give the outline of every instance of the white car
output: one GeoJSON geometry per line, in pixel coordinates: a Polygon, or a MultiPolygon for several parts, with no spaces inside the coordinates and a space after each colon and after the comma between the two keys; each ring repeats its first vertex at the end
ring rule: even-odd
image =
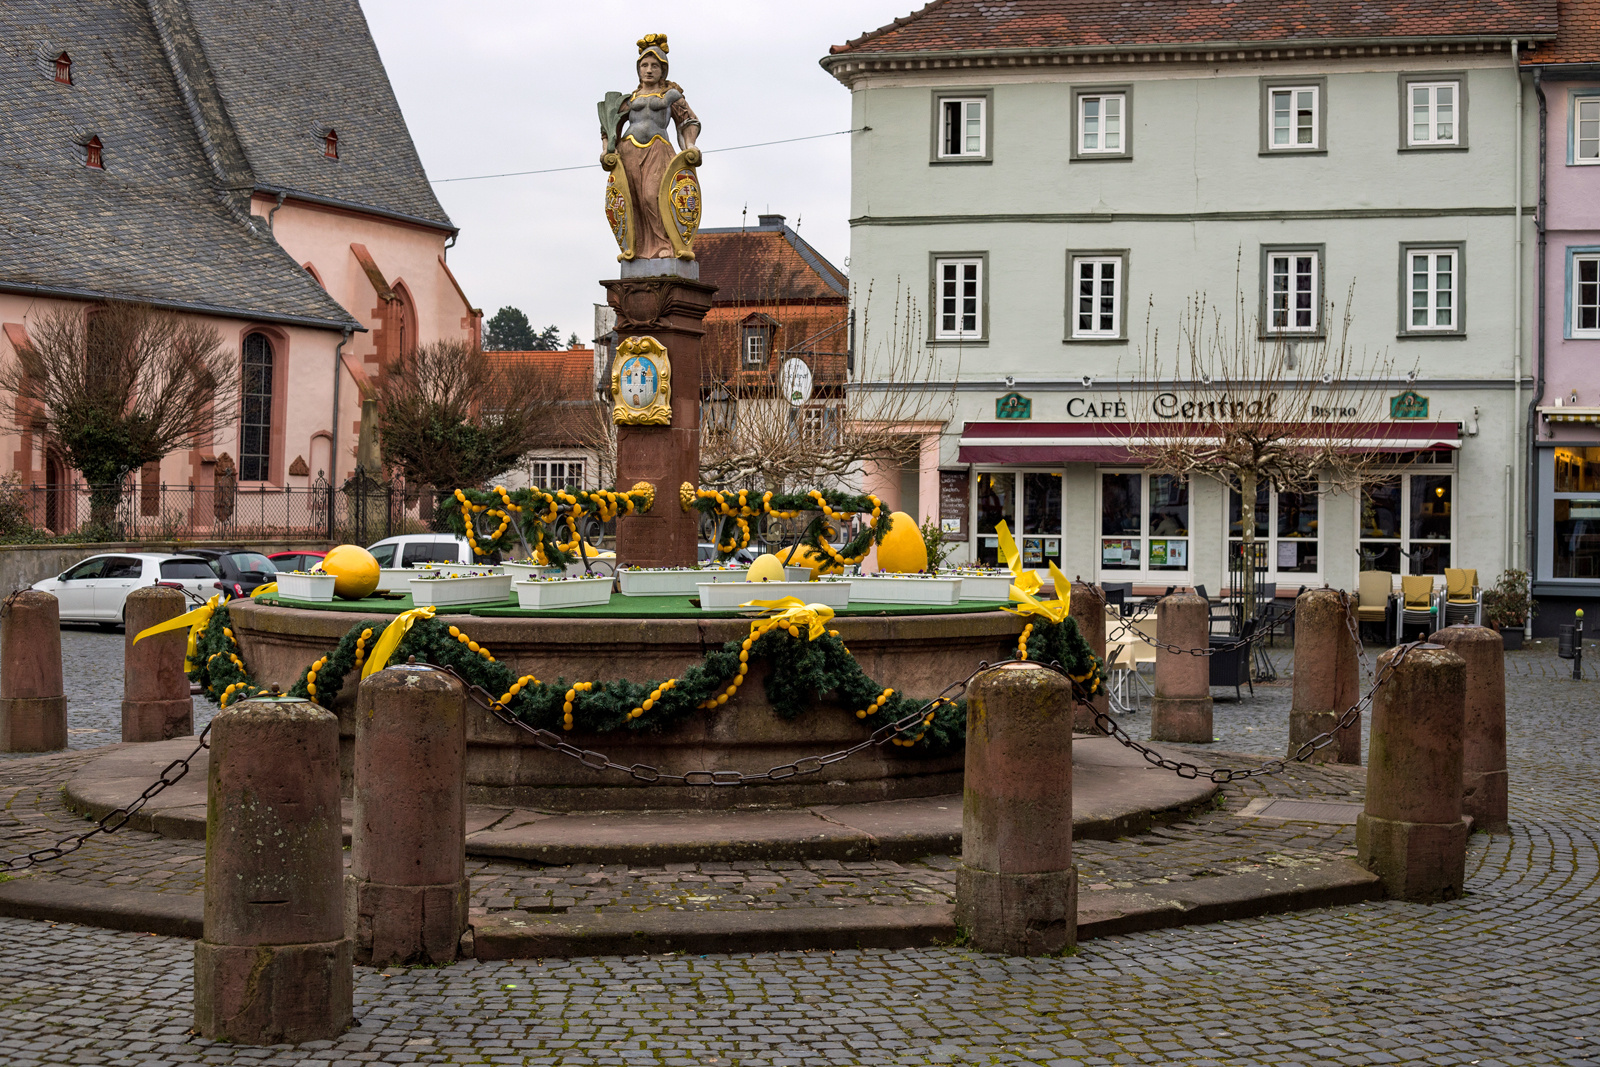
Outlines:
{"type": "Polygon", "coordinates": [[[408,568],[431,562],[469,564],[474,562],[469,544],[464,536],[443,533],[402,535],[382,539],[367,548],[382,568],[408,568]]]}
{"type": "Polygon", "coordinates": [[[204,558],[161,553],[120,553],[91,556],[58,576],[33,584],[32,589],[50,593],[58,599],[60,617],[63,622],[95,622],[112,628],[124,622],[124,605],[127,595],[135,588],[159,584],[187,590],[190,594],[186,610],[214,594],[218,575],[212,564],[204,558]]]}

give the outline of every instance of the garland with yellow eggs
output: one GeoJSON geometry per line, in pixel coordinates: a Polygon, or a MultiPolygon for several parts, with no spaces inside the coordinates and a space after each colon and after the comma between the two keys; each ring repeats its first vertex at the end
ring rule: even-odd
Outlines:
{"type": "Polygon", "coordinates": [[[602,522],[611,522],[620,515],[647,513],[654,504],[655,490],[651,484],[639,481],[629,491],[561,489],[551,491],[535,488],[508,490],[502,485],[489,490],[455,489],[452,504],[444,509],[444,517],[452,531],[467,538],[475,557],[487,557],[499,551],[545,565],[564,566],[576,559],[580,545],[579,522],[590,515],[602,522]]]}
{"type": "Polygon", "coordinates": [[[891,515],[875,495],[852,495],[835,490],[815,489],[800,493],[784,493],[697,488],[686,483],[679,492],[684,510],[696,510],[716,521],[715,547],[721,560],[749,545],[752,535],[750,520],[765,517],[790,520],[808,511],[819,512],[799,537],[799,544],[812,548],[834,569],[860,562],[889,532],[891,515]],[[855,515],[867,516],[867,522],[839,549],[832,544],[855,515]]]}

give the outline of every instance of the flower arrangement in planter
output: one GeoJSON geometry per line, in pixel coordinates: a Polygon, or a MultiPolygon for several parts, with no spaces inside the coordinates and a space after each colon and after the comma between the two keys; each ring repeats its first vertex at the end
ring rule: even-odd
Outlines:
{"type": "Polygon", "coordinates": [[[852,596],[858,603],[882,603],[916,605],[955,606],[962,598],[963,578],[959,577],[929,574],[925,572],[880,572],[874,575],[851,578],[852,596]]]}
{"type": "Polygon", "coordinates": [[[279,572],[277,579],[278,593],[282,597],[311,602],[332,603],[337,576],[318,572],[294,571],[292,572],[279,572]]]}
{"type": "Polygon", "coordinates": [[[497,603],[505,601],[511,590],[513,576],[509,574],[484,574],[440,569],[411,577],[410,589],[414,605],[439,607],[497,603]]]}
{"type": "Polygon", "coordinates": [[[960,599],[964,601],[1006,601],[1010,599],[1010,588],[1015,578],[1009,570],[1002,568],[957,567],[939,569],[936,573],[941,577],[956,577],[962,579],[960,599]]]}
{"type": "Polygon", "coordinates": [[[618,574],[620,592],[627,596],[694,596],[700,583],[731,583],[744,581],[749,567],[716,565],[681,568],[641,568],[636,566],[623,569],[618,574]]]}
{"type": "Polygon", "coordinates": [[[500,566],[504,573],[512,574],[518,582],[536,576],[555,576],[564,573],[564,568],[556,566],[541,564],[536,561],[524,559],[504,562],[500,566]]]}
{"type": "Polygon", "coordinates": [[[1504,645],[1508,650],[1522,647],[1525,624],[1538,613],[1538,603],[1531,595],[1529,577],[1525,571],[1510,569],[1501,573],[1494,586],[1483,592],[1483,615],[1485,624],[1501,632],[1504,645]]]}
{"type": "Polygon", "coordinates": [[[614,582],[610,576],[587,577],[558,574],[534,576],[515,583],[519,606],[524,609],[538,610],[607,605],[610,599],[614,582]]]}

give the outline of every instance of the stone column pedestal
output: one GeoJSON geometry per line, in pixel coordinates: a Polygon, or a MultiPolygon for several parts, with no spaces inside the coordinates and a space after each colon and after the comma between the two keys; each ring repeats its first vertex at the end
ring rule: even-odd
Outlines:
{"type": "Polygon", "coordinates": [[[0,752],[43,752],[64,749],[67,744],[67,707],[64,690],[58,601],[52,594],[26,589],[10,596],[0,610],[0,752]]]}
{"type": "Polygon", "coordinates": [[[122,740],[126,742],[160,741],[193,734],[193,705],[189,680],[183,670],[188,633],[182,629],[133,642],[142,630],[186,613],[187,599],[176,589],[151,586],[131,590],[125,601],[125,645],[124,698],[122,704],[122,740]]]}
{"type": "Polygon", "coordinates": [[[1213,739],[1213,703],[1210,693],[1210,662],[1208,656],[1168,651],[1166,645],[1184,649],[1205,649],[1209,647],[1210,607],[1206,599],[1193,594],[1176,594],[1162,599],[1157,606],[1158,647],[1156,653],[1155,692],[1151,712],[1151,740],[1209,744],[1213,739]]]}
{"type": "MultiPolygon", "coordinates": [[[[1301,594],[1296,605],[1292,704],[1290,712],[1288,754],[1291,758],[1304,743],[1335,728],[1343,713],[1359,701],[1359,652],[1353,636],[1354,607],[1347,595],[1333,589],[1317,589],[1301,594]]],[[[1361,761],[1361,725],[1359,715],[1332,745],[1319,749],[1309,758],[1309,762],[1359,765],[1361,761]]]]}
{"type": "Polygon", "coordinates": [[[210,737],[204,930],[193,957],[195,1028],[205,1036],[253,1046],[333,1039],[351,1024],[353,1005],[353,947],[344,934],[338,719],[308,700],[257,697],[223,709],[213,719],[210,737]]]}
{"type": "Polygon", "coordinates": [[[618,426],[617,486],[625,490],[641,480],[655,485],[656,501],[650,513],[618,518],[617,553],[619,561],[642,566],[692,566],[698,561],[698,512],[684,512],[678,499],[682,483],[699,484],[699,438],[702,371],[701,349],[705,319],[716,286],[678,276],[629,277],[603,282],[609,303],[616,311],[618,337],[651,336],[666,347],[671,368],[671,426],[618,426]]]}
{"type": "MultiPolygon", "coordinates": [[[[1070,617],[1075,620],[1081,633],[1096,656],[1105,661],[1107,647],[1105,606],[1100,589],[1085,583],[1073,582],[1069,611],[1070,617]]],[[[1096,725],[1094,717],[1089,710],[1074,702],[1074,729],[1081,733],[1104,734],[1096,725]]],[[[1103,714],[1109,714],[1109,695],[1103,682],[1100,692],[1090,699],[1090,703],[1103,714]]]]}
{"type": "Polygon", "coordinates": [[[1475,828],[1490,833],[1509,833],[1505,698],[1504,645],[1499,633],[1480,625],[1450,626],[1432,635],[1431,640],[1457,653],[1466,663],[1464,710],[1462,803],[1464,813],[1473,817],[1475,828]]]}
{"type": "Polygon", "coordinates": [[[1024,664],[1009,664],[978,676],[969,686],[962,857],[957,873],[956,923],[970,931],[973,946],[981,951],[1023,956],[1056,953],[1077,944],[1077,871],[1072,862],[1072,701],[1069,681],[1052,671],[1024,664]]]}
{"type": "MultiPolygon", "coordinates": [[[[1357,818],[1358,863],[1380,876],[1390,897],[1424,903],[1459,898],[1464,883],[1467,825],[1462,816],[1462,727],[1464,718],[1465,662],[1456,653],[1435,644],[1413,647],[1377,692],[1373,704],[1365,809],[1357,818]]],[[[1392,648],[1379,659],[1378,675],[1402,650],[1392,648]]]]}
{"type": "Polygon", "coordinates": [[[362,681],[358,692],[354,752],[354,811],[350,872],[345,878],[347,932],[353,942],[356,962],[378,966],[449,963],[456,959],[460,938],[467,928],[470,888],[464,865],[466,712],[462,684],[445,673],[420,666],[393,666],[362,681]]]}

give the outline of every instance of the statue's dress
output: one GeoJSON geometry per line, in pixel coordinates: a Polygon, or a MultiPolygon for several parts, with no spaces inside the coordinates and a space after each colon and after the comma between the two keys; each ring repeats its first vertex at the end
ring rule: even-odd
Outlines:
{"type": "Polygon", "coordinates": [[[626,114],[627,128],[618,145],[618,152],[632,193],[635,222],[635,259],[671,258],[675,254],[661,215],[657,196],[664,173],[676,154],[666,135],[671,122],[675,122],[679,131],[688,125],[700,125],[678,88],[668,88],[659,93],[635,93],[622,103],[626,114]]]}

